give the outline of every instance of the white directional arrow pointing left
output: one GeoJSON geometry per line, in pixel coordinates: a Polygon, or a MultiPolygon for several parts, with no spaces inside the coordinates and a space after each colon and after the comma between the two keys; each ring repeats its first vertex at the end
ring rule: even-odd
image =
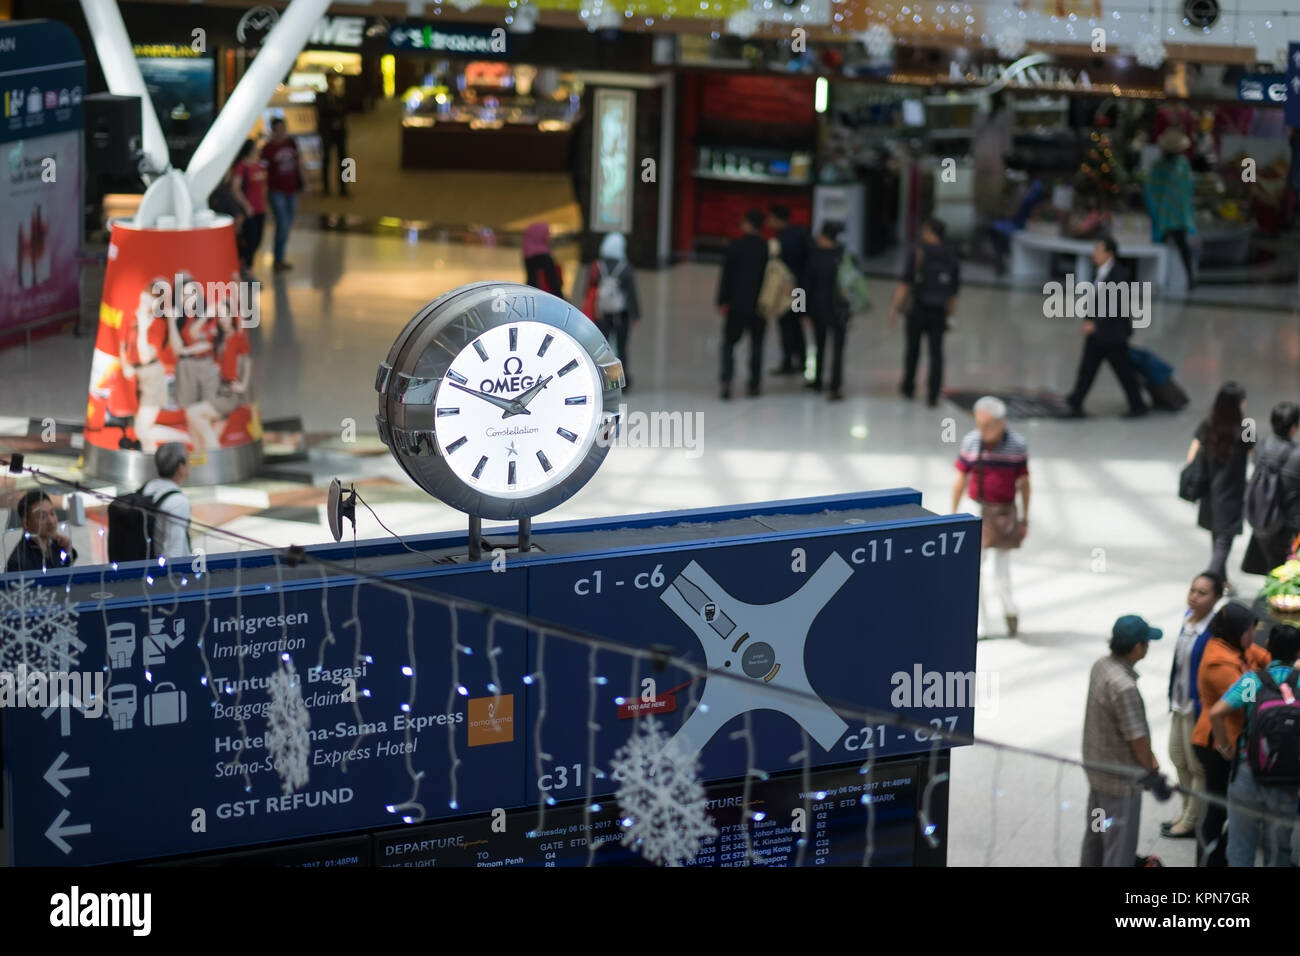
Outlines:
{"type": "Polygon", "coordinates": [[[66,752],[61,752],[43,776],[46,782],[50,784],[62,797],[66,797],[70,794],[70,790],[62,781],[69,778],[89,777],[90,773],[90,767],[77,767],[62,769],[69,756],[66,752]]]}
{"type": "Polygon", "coordinates": [[[69,816],[69,810],[63,809],[45,832],[45,836],[66,855],[70,853],[72,848],[62,837],[67,836],[82,835],[92,833],[91,824],[84,824],[67,827],[63,826],[69,816]]]}

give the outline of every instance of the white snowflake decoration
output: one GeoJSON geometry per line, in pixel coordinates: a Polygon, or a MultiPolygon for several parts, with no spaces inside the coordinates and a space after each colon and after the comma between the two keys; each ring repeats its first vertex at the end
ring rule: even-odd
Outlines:
{"type": "Polygon", "coordinates": [[[864,46],[872,60],[883,60],[889,58],[893,51],[895,44],[895,37],[889,27],[883,24],[875,24],[865,31],[855,35],[855,39],[859,40],[864,46]]]}
{"type": "Polygon", "coordinates": [[[579,16],[587,26],[589,32],[605,29],[616,29],[620,27],[624,19],[624,14],[611,3],[604,0],[584,0],[579,11],[579,16]]]}
{"type": "Polygon", "coordinates": [[[0,669],[13,672],[24,663],[28,669],[49,672],[74,670],[79,663],[79,655],[86,645],[77,638],[77,612],[65,601],[56,604],[52,599],[53,589],[35,585],[24,579],[0,591],[0,669]]]}
{"type": "Polygon", "coordinates": [[[480,0],[448,0],[448,2],[462,11],[466,11],[479,5],[480,0]]]}
{"type": "Polygon", "coordinates": [[[1024,32],[1017,26],[1006,26],[998,31],[994,39],[997,52],[1000,57],[1007,60],[1014,60],[1020,57],[1026,46],[1026,38],[1024,32]]]}
{"type": "Polygon", "coordinates": [[[760,23],[758,15],[751,9],[745,9],[737,12],[729,17],[726,22],[725,31],[727,35],[743,38],[748,38],[758,31],[760,23]]]}
{"type": "Polygon", "coordinates": [[[668,737],[654,717],[643,718],[626,744],[617,750],[611,763],[611,778],[619,783],[617,797],[622,813],[623,845],[638,847],[643,857],[659,865],[678,866],[695,858],[703,840],[718,834],[708,813],[705,790],[700,782],[697,756],[684,754],[679,743],[668,737]]]}
{"type": "Polygon", "coordinates": [[[303,699],[302,684],[291,660],[287,660],[269,679],[268,688],[271,704],[267,717],[266,747],[281,778],[283,791],[287,795],[306,785],[309,776],[308,765],[311,751],[310,734],[310,716],[303,699]]]}
{"type": "Polygon", "coordinates": [[[1273,65],[1275,72],[1286,72],[1289,64],[1289,48],[1284,46],[1277,49],[1274,57],[1273,65]]]}
{"type": "Polygon", "coordinates": [[[1165,46],[1155,34],[1142,34],[1137,36],[1134,44],[1136,60],[1142,66],[1150,68],[1158,68],[1164,63],[1167,53],[1165,46]]]}

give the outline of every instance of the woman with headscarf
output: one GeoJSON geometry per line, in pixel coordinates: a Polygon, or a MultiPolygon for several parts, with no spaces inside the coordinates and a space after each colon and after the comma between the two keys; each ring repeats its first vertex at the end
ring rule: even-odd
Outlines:
{"type": "Polygon", "coordinates": [[[1217,748],[1213,745],[1210,711],[1246,671],[1269,665],[1269,653],[1253,644],[1257,620],[1253,610],[1238,602],[1230,602],[1217,611],[1207,627],[1210,639],[1205,646],[1196,677],[1199,696],[1199,709],[1192,737],[1193,749],[1203,770],[1207,793],[1220,799],[1206,802],[1199,824],[1197,839],[1197,866],[1226,867],[1227,842],[1222,833],[1227,817],[1226,798],[1237,739],[1243,728],[1241,715],[1227,726],[1227,740],[1217,748]]]}
{"type": "Polygon", "coordinates": [[[1162,243],[1168,237],[1174,241],[1185,269],[1188,292],[1195,286],[1194,262],[1190,242],[1196,234],[1194,204],[1194,186],[1191,169],[1185,153],[1191,146],[1191,139],[1180,129],[1171,127],[1159,135],[1157,142],[1162,154],[1148,172],[1144,192],[1144,198],[1151,218],[1153,243],[1162,243]]]}
{"type": "Polygon", "coordinates": [[[628,341],[631,324],[639,320],[640,314],[634,272],[626,254],[626,240],[623,234],[612,231],[603,238],[597,260],[593,262],[588,277],[588,288],[584,300],[585,310],[615,348],[623,366],[625,391],[628,386],[628,341]]]}
{"type": "Polygon", "coordinates": [[[539,221],[528,225],[523,233],[522,252],[527,284],[550,294],[563,297],[563,285],[561,269],[550,252],[550,228],[547,222],[539,221]]]}

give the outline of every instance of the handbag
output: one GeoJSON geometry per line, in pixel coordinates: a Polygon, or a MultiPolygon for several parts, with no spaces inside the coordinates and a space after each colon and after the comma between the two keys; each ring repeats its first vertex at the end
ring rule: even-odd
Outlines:
{"type": "Polygon", "coordinates": [[[1189,502],[1198,502],[1209,491],[1210,479],[1204,446],[1201,446],[1192,461],[1185,465],[1180,474],[1178,493],[1180,498],[1189,502]]]}
{"type": "MultiPolygon", "coordinates": [[[[981,501],[982,521],[981,547],[1019,548],[1027,533],[1027,525],[1019,518],[1016,505],[1014,501],[1007,503],[988,503],[981,501]]],[[[982,442],[976,464],[976,482],[981,500],[984,493],[984,450],[982,442]]]]}
{"type": "Polygon", "coordinates": [[[915,259],[913,277],[913,281],[908,285],[899,309],[900,313],[906,315],[911,313],[916,303],[915,288],[921,276],[923,250],[919,245],[915,252],[915,259]]]}

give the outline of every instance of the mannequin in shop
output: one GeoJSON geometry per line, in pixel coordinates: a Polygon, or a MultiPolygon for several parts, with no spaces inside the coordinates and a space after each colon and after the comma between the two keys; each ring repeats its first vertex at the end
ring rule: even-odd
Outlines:
{"type": "Polygon", "coordinates": [[[1004,95],[1000,91],[988,97],[983,114],[978,121],[971,147],[975,180],[974,189],[977,234],[988,235],[994,221],[1005,216],[1012,210],[1005,209],[1006,173],[1005,159],[1013,146],[1013,117],[1004,95]]]}

